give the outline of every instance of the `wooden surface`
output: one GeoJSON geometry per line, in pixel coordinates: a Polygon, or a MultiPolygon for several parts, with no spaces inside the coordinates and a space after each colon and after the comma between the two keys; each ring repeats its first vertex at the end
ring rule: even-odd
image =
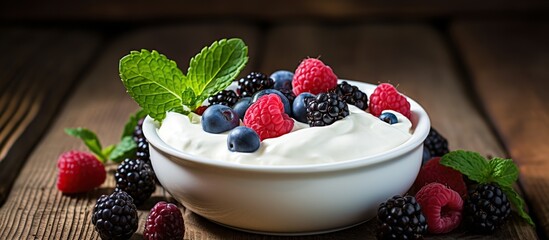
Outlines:
{"type": "MultiPolygon", "coordinates": [[[[451,149],[465,149],[478,151],[482,154],[505,157],[511,155],[521,166],[520,190],[524,190],[538,223],[538,232],[523,221],[514,212],[509,222],[493,235],[484,236],[474,235],[461,228],[449,234],[439,235],[427,235],[426,239],[544,239],[547,235],[547,222],[549,211],[545,202],[549,196],[544,170],[549,168],[546,160],[548,145],[542,139],[546,136],[549,111],[546,100],[547,72],[543,67],[549,56],[546,44],[537,52],[535,46],[547,43],[547,24],[513,23],[515,27],[498,29],[489,24],[473,22],[459,22],[453,25],[449,36],[430,25],[419,23],[320,24],[297,22],[285,22],[267,27],[254,24],[193,23],[142,28],[99,41],[95,33],[63,34],[67,38],[81,39],[71,44],[60,42],[40,45],[41,51],[54,51],[56,43],[66,47],[48,65],[62,62],[63,52],[76,54],[80,60],[60,69],[72,68],[80,74],[65,76],[74,79],[75,85],[70,84],[61,100],[54,104],[62,111],[48,111],[54,118],[47,126],[45,135],[37,134],[33,136],[38,143],[27,156],[19,159],[27,162],[19,174],[5,203],[0,209],[0,239],[97,239],[91,220],[91,210],[99,195],[113,192],[115,165],[109,165],[108,178],[100,188],[88,193],[69,196],[61,194],[55,187],[57,158],[62,152],[73,149],[86,150],[81,142],[63,133],[63,128],[83,126],[96,131],[104,145],[116,142],[129,115],[138,108],[126,93],[118,77],[118,60],[131,50],[144,48],[158,50],[177,62],[181,69],[187,69],[189,59],[204,46],[219,38],[240,37],[249,45],[249,64],[242,74],[255,70],[269,73],[278,69],[294,69],[304,57],[320,57],[339,77],[372,83],[389,82],[398,85],[398,89],[416,100],[428,111],[434,127],[449,140],[451,149]],[[509,113],[518,108],[522,114],[509,117],[509,113]],[[509,92],[516,89],[526,93],[527,97],[509,92]],[[82,40],[79,34],[89,36],[82,40]],[[546,32],[538,39],[539,32],[546,32]],[[520,73],[520,80],[514,78],[520,73]],[[508,72],[498,72],[503,68],[508,72]],[[81,60],[92,57],[90,61],[81,60]]],[[[186,239],[374,239],[375,222],[371,221],[349,229],[327,234],[297,237],[278,237],[246,233],[222,227],[181,208],[185,215],[186,239]]],[[[1,73],[0,98],[18,102],[20,95],[8,96],[4,87],[16,78],[12,75],[35,65],[33,50],[22,47],[10,50],[17,53],[18,65],[5,55],[0,57],[1,67],[11,71],[1,73]]],[[[132,239],[141,239],[144,221],[150,208],[161,199],[174,200],[160,187],[139,211],[140,223],[139,229],[132,239]]],[[[6,49],[18,42],[17,38],[2,34],[0,44],[6,49]]],[[[33,39],[39,39],[57,34],[58,30],[45,29],[33,39]]],[[[50,74],[41,79],[45,85],[57,83],[58,79],[50,74]]],[[[10,148],[26,147],[30,144],[19,144],[10,148]]],[[[38,91],[49,91],[43,87],[38,91]]],[[[45,69],[58,69],[50,66],[45,69]]]]}

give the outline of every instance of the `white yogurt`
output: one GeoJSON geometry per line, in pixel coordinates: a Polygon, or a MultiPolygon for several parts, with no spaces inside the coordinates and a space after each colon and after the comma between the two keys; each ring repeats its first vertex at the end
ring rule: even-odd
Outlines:
{"type": "Polygon", "coordinates": [[[186,153],[200,156],[211,159],[229,161],[243,164],[266,165],[306,165],[350,160],[384,152],[400,145],[411,137],[411,122],[398,112],[392,111],[398,118],[398,123],[390,125],[380,120],[376,117],[349,104],[350,115],[328,126],[318,127],[312,127],[296,121],[292,132],[279,137],[262,140],[260,147],[256,152],[248,153],[230,152],[227,147],[227,132],[219,134],[213,134],[203,131],[200,122],[200,117],[196,116],[191,119],[185,115],[169,111],[158,131],[160,138],[169,145],[186,153]]]}

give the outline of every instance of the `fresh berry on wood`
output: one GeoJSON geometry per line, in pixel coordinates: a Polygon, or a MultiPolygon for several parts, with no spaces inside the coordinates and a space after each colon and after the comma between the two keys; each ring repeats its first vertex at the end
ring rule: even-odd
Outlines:
{"type": "Polygon", "coordinates": [[[104,165],[93,155],[89,153],[74,150],[72,151],[66,152],[60,155],[58,159],[57,166],[58,171],[56,187],[63,193],[77,193],[90,191],[99,186],[106,180],[106,173],[104,165]]]}
{"type": "Polygon", "coordinates": [[[510,203],[507,197],[500,187],[493,183],[486,184],[480,184],[471,192],[466,200],[464,210],[465,218],[473,231],[480,233],[488,234],[491,233],[505,223],[509,217],[511,212],[511,208],[510,203]]]}
{"type": "Polygon", "coordinates": [[[463,205],[463,201],[460,195],[455,191],[440,183],[430,183],[421,188],[415,196],[417,201],[420,205],[423,213],[427,220],[428,226],[429,226],[428,231],[435,234],[447,233],[453,230],[459,226],[462,219],[463,205]]]}
{"type": "Polygon", "coordinates": [[[424,186],[428,184],[433,182],[437,182],[443,184],[447,186],[458,193],[462,197],[467,194],[467,188],[465,183],[463,179],[463,175],[458,171],[452,168],[440,164],[441,157],[435,157],[422,166],[414,183],[411,189],[416,192],[420,190],[424,186]]]}
{"type": "Polygon", "coordinates": [[[139,206],[147,200],[156,189],[155,176],[151,166],[145,161],[137,159],[125,159],[118,167],[115,174],[116,186],[116,191],[126,191],[133,199],[135,204],[139,206]]]}
{"type": "Polygon", "coordinates": [[[441,157],[447,153],[449,152],[448,143],[447,139],[442,136],[437,130],[431,127],[431,128],[427,137],[424,141],[424,147],[427,148],[431,156],[434,157],[438,156],[441,157]]]}
{"type": "Polygon", "coordinates": [[[425,217],[422,212],[421,207],[413,196],[404,196],[396,195],[379,205],[377,216],[376,238],[380,240],[391,239],[397,240],[398,239],[423,239],[423,235],[427,233],[428,225],[425,217]]]}
{"type": "Polygon", "coordinates": [[[181,213],[179,209],[175,204],[162,201],[160,201],[152,208],[148,215],[143,233],[143,238],[146,240],[168,240],[183,239],[185,227],[184,226],[184,220],[181,213]]]}
{"type": "Polygon", "coordinates": [[[97,201],[94,207],[92,215],[92,223],[95,227],[95,229],[103,240],[112,239],[128,239],[138,230],[138,218],[137,209],[130,195],[123,191],[116,191],[109,195],[102,195],[97,201]]]}

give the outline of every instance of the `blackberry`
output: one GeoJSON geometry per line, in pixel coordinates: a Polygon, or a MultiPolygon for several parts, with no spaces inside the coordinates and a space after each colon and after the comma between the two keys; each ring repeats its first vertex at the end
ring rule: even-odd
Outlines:
{"type": "Polygon", "coordinates": [[[330,92],[336,93],[338,95],[347,103],[355,106],[361,109],[366,110],[368,107],[368,96],[363,92],[355,86],[351,85],[345,81],[344,81],[340,83],[333,89],[330,92]]]}
{"type": "Polygon", "coordinates": [[[213,95],[208,98],[208,101],[210,105],[219,104],[225,105],[231,107],[236,103],[239,99],[238,95],[232,90],[223,90],[213,95]]]}
{"type": "Polygon", "coordinates": [[[311,98],[307,100],[307,122],[311,127],[316,126],[325,126],[333,124],[336,121],[344,118],[349,115],[349,111],[347,103],[340,98],[337,94],[333,93],[319,93],[315,98],[311,98]]]}
{"type": "Polygon", "coordinates": [[[440,134],[433,128],[431,126],[431,128],[427,137],[424,142],[424,147],[428,149],[430,153],[431,157],[435,157],[439,156],[440,157],[449,152],[448,143],[448,141],[440,134]]]}
{"type": "Polygon", "coordinates": [[[155,181],[155,175],[149,163],[139,159],[125,159],[118,167],[115,174],[116,186],[115,192],[121,190],[127,192],[134,199],[134,203],[139,206],[149,198],[156,188],[155,181]]]}
{"type": "Polygon", "coordinates": [[[245,77],[240,79],[238,82],[237,92],[239,93],[241,97],[251,97],[252,95],[260,90],[273,88],[274,84],[273,79],[269,78],[265,74],[258,72],[252,72],[245,77]]]}
{"type": "Polygon", "coordinates": [[[137,159],[144,161],[150,164],[149,146],[148,142],[146,138],[138,138],[136,142],[137,146],[136,155],[137,159]]]}
{"type": "Polygon", "coordinates": [[[292,90],[293,89],[280,88],[282,89],[276,89],[279,91],[287,98],[290,104],[291,105],[292,105],[296,97],[292,90]]]}
{"type": "Polygon", "coordinates": [[[511,210],[510,202],[505,194],[498,186],[492,183],[486,184],[479,184],[475,190],[469,193],[468,197],[465,202],[464,211],[465,218],[475,232],[482,233],[491,233],[505,222],[509,217],[511,210]]]}
{"type": "Polygon", "coordinates": [[[413,196],[404,196],[396,195],[381,204],[378,209],[376,235],[377,239],[423,239],[423,235],[427,232],[428,225],[426,219],[421,210],[421,207],[413,196]]]}
{"type": "Polygon", "coordinates": [[[130,195],[123,191],[117,191],[109,195],[102,195],[97,201],[94,207],[92,215],[92,223],[102,239],[128,239],[138,230],[138,218],[137,209],[130,195]]]}
{"type": "Polygon", "coordinates": [[[133,136],[132,136],[134,141],[137,143],[138,141],[138,139],[142,138],[144,139],[145,137],[143,133],[142,127],[144,119],[145,118],[140,118],[142,119],[139,119],[134,129],[133,136]]]}

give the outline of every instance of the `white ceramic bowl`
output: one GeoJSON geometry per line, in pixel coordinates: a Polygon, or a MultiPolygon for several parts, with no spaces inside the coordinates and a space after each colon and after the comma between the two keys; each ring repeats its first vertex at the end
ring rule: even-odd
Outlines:
{"type": "MultiPolygon", "coordinates": [[[[150,155],[153,167],[162,186],[187,208],[196,213],[215,222],[231,227],[253,232],[284,235],[295,235],[327,232],[350,227],[368,220],[375,216],[380,203],[397,194],[404,194],[412,185],[419,171],[422,162],[423,142],[430,130],[430,121],[426,112],[418,103],[408,98],[411,105],[413,127],[414,131],[411,138],[403,144],[384,153],[353,160],[313,165],[281,166],[246,165],[191,155],[171,147],[162,141],[157,134],[158,125],[149,116],[144,120],[143,131],[150,144],[150,155]]],[[[370,96],[376,85],[346,80],[351,84],[356,85],[370,96]]]]}

